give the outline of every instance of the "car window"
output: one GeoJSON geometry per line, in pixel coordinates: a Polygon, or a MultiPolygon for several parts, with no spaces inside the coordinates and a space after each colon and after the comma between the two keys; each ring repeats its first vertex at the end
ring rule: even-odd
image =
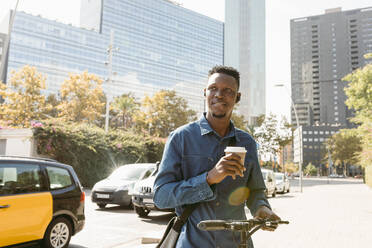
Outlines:
{"type": "Polygon", "coordinates": [[[275,177],[276,180],[281,181],[284,179],[284,175],[280,174],[276,174],[275,177]]]}
{"type": "Polygon", "coordinates": [[[42,187],[41,180],[41,171],[39,165],[23,164],[10,164],[8,165],[0,165],[0,195],[21,194],[25,193],[40,192],[42,187]]]}
{"type": "Polygon", "coordinates": [[[109,177],[110,179],[117,180],[117,179],[124,180],[137,180],[141,177],[142,173],[148,168],[138,165],[125,165],[116,169],[109,177]]]}
{"type": "Polygon", "coordinates": [[[262,171],[262,174],[265,181],[267,178],[267,173],[264,171],[262,171]]]}
{"type": "Polygon", "coordinates": [[[146,179],[147,178],[152,174],[155,169],[156,168],[152,168],[150,169],[149,169],[142,173],[142,176],[141,174],[140,179],[146,179]]]}
{"type": "Polygon", "coordinates": [[[70,174],[67,169],[55,167],[48,166],[46,169],[47,169],[50,185],[50,189],[59,189],[67,187],[72,185],[72,182],[70,174]]]}

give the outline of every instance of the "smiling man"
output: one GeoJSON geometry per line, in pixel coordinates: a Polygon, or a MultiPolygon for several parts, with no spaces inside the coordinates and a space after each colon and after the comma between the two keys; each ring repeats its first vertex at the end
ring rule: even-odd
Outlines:
{"type": "MultiPolygon", "coordinates": [[[[190,216],[187,222],[183,227],[177,243],[177,247],[187,248],[192,247],[236,247],[234,240],[239,242],[241,237],[237,234],[233,238],[233,233],[228,231],[220,231],[208,232],[197,229],[197,224],[202,220],[225,219],[241,220],[246,219],[244,208],[245,204],[249,208],[253,216],[258,218],[281,219],[272,212],[269,204],[264,194],[265,186],[257,158],[256,143],[248,133],[234,127],[231,118],[234,105],[240,100],[241,94],[239,90],[240,79],[239,72],[233,68],[224,66],[216,66],[209,71],[207,86],[204,90],[208,108],[198,121],[190,123],[177,129],[170,134],[167,142],[154,186],[155,193],[154,202],[160,208],[175,208],[178,216],[182,213],[187,204],[200,203],[190,216]],[[247,151],[243,165],[240,161],[240,157],[235,154],[224,155],[225,146],[235,146],[244,147],[247,151]]],[[[254,247],[251,239],[249,247],[254,247]]]]}

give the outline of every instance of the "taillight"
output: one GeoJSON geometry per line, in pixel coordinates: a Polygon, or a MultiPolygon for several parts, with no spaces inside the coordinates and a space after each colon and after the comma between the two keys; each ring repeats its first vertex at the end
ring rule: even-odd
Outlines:
{"type": "Polygon", "coordinates": [[[83,191],[82,190],[80,198],[80,202],[84,202],[85,200],[85,192],[83,191]]]}

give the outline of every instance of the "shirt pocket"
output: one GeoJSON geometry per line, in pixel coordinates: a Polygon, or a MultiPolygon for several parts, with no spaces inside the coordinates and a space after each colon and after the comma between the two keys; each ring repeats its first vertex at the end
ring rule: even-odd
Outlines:
{"type": "Polygon", "coordinates": [[[187,155],[183,156],[181,165],[182,167],[182,172],[185,180],[199,175],[213,168],[214,163],[214,159],[210,156],[196,155],[187,155]]]}

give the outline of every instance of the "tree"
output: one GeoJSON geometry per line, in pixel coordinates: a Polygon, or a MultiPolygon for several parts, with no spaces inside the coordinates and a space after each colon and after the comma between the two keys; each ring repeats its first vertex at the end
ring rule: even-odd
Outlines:
{"type": "Polygon", "coordinates": [[[167,137],[172,130],[191,121],[196,119],[196,113],[187,106],[187,101],[181,97],[177,96],[175,90],[162,90],[158,92],[151,98],[147,96],[143,99],[141,106],[141,110],[136,113],[135,118],[137,128],[143,131],[148,131],[152,135],[163,137],[167,137]]]}
{"type": "Polygon", "coordinates": [[[266,116],[264,120],[260,126],[254,129],[254,136],[259,144],[259,150],[260,154],[266,154],[270,156],[275,156],[280,150],[284,146],[289,143],[292,139],[292,134],[290,126],[284,118],[278,123],[276,115],[271,114],[268,116],[266,116]]]}
{"type": "MultiPolygon", "coordinates": [[[[346,96],[348,97],[345,103],[350,108],[355,110],[355,116],[353,119],[354,122],[359,124],[357,131],[361,140],[361,145],[362,149],[359,155],[359,164],[365,167],[368,166],[372,166],[372,64],[368,64],[360,69],[355,70],[354,72],[346,76],[343,80],[351,82],[345,89],[346,96]]],[[[372,53],[365,55],[365,58],[372,58],[372,53]]]]}
{"type": "MultiPolygon", "coordinates": [[[[343,129],[339,131],[341,132],[336,133],[329,138],[326,142],[327,149],[330,151],[331,157],[333,161],[336,166],[342,167],[345,177],[347,174],[347,166],[355,164],[358,162],[358,154],[362,149],[361,144],[361,140],[355,129],[343,129]]],[[[328,157],[328,153],[326,156],[328,157]]]]}
{"type": "Polygon", "coordinates": [[[104,96],[102,88],[102,80],[97,76],[93,74],[89,74],[87,71],[80,74],[71,74],[68,79],[63,82],[60,90],[61,102],[58,106],[59,116],[60,117],[68,121],[81,122],[87,122],[91,123],[102,117],[104,110],[104,96]]]}
{"type": "Polygon", "coordinates": [[[233,112],[231,118],[231,119],[233,122],[235,127],[241,129],[245,131],[248,131],[247,127],[247,123],[248,123],[245,119],[243,115],[240,115],[233,112]]]}
{"type": "Polygon", "coordinates": [[[317,169],[312,163],[310,163],[305,167],[304,171],[305,175],[309,175],[314,176],[316,175],[318,170],[317,169]]]}
{"type": "Polygon", "coordinates": [[[57,118],[58,116],[58,110],[57,108],[60,103],[60,101],[56,95],[54,94],[49,94],[46,99],[46,103],[49,107],[47,111],[45,113],[46,116],[52,118],[57,118]]]}
{"type": "Polygon", "coordinates": [[[298,171],[299,170],[299,166],[298,165],[293,163],[294,162],[286,162],[284,166],[285,167],[285,171],[290,174],[291,174],[298,171]]]}
{"type": "Polygon", "coordinates": [[[128,93],[115,98],[113,103],[112,104],[112,108],[116,113],[117,111],[117,116],[115,119],[119,121],[120,121],[121,118],[121,126],[125,129],[127,129],[133,125],[133,117],[134,113],[138,110],[139,106],[139,104],[136,100],[132,93],[128,93]]]}
{"type": "Polygon", "coordinates": [[[11,72],[11,77],[8,86],[0,82],[0,95],[4,101],[0,106],[0,118],[1,122],[6,122],[8,126],[27,127],[31,126],[31,121],[46,119],[45,113],[49,108],[45,101],[45,96],[41,94],[41,91],[45,89],[45,77],[40,73],[38,73],[36,68],[27,65],[22,68],[18,72],[14,71],[11,72]]]}

